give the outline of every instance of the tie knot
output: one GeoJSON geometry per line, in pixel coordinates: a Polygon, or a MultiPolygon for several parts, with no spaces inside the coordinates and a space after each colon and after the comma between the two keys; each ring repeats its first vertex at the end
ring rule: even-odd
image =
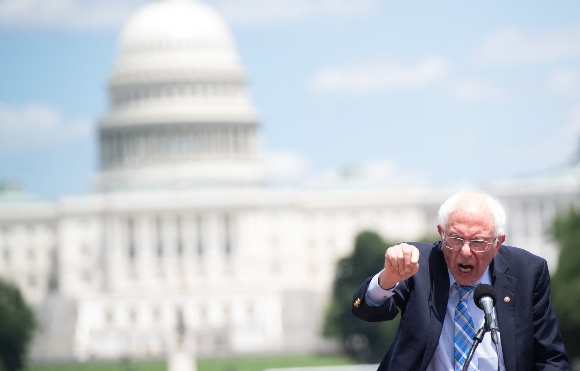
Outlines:
{"type": "Polygon", "coordinates": [[[463,301],[467,299],[470,293],[474,290],[476,286],[466,286],[460,285],[457,283],[455,283],[456,287],[459,289],[460,295],[460,301],[463,301]]]}

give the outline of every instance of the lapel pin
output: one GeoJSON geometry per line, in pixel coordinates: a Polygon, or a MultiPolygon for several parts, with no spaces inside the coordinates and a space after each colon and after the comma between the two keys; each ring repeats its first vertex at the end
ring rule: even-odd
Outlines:
{"type": "Polygon", "coordinates": [[[354,302],[354,306],[358,308],[359,307],[361,302],[360,298],[359,298],[354,302]]]}
{"type": "Polygon", "coordinates": [[[511,299],[509,298],[511,297],[506,296],[505,298],[504,296],[504,301],[505,303],[509,303],[511,299]]]}

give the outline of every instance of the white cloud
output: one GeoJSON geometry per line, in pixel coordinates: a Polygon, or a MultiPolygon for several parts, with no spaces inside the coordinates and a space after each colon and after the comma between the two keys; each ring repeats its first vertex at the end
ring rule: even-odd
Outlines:
{"type": "Polygon", "coordinates": [[[14,107],[6,105],[0,103],[0,150],[11,150],[30,149],[60,144],[77,140],[85,140],[89,138],[92,131],[93,125],[90,120],[74,120],[62,117],[62,114],[53,108],[42,104],[29,104],[22,107],[14,107]]]}
{"type": "Polygon", "coordinates": [[[389,61],[376,62],[347,66],[330,67],[319,72],[311,81],[309,86],[312,91],[321,93],[350,94],[371,93],[391,91],[403,89],[418,88],[431,84],[441,79],[446,75],[448,67],[443,59],[434,58],[427,58],[415,65],[406,65],[389,61]]]}
{"type": "Polygon", "coordinates": [[[555,91],[564,93],[569,92],[573,92],[577,91],[580,87],[580,73],[578,70],[568,69],[560,69],[551,73],[548,79],[548,85],[551,89],[555,91]]]}
{"type": "MultiPolygon", "coordinates": [[[[146,4],[148,0],[0,0],[0,26],[19,29],[61,29],[74,30],[109,29],[121,26],[141,5],[146,4]]],[[[231,23],[244,25],[267,24],[296,21],[321,17],[341,17],[362,16],[371,14],[378,4],[378,0],[243,0],[211,0],[207,2],[231,23]]]]}
{"type": "Polygon", "coordinates": [[[377,0],[282,0],[214,0],[213,3],[221,14],[229,21],[236,24],[250,25],[253,24],[269,24],[273,23],[297,21],[321,17],[347,17],[371,14],[378,4],[377,0]]]}
{"type": "Polygon", "coordinates": [[[136,10],[138,6],[146,2],[146,0],[0,0],[0,26],[19,29],[106,29],[119,26],[136,10]]]}
{"type": "Polygon", "coordinates": [[[301,154],[285,150],[268,152],[265,159],[267,172],[270,179],[276,182],[290,182],[300,180],[306,173],[309,169],[310,163],[307,157],[301,154]]]}
{"type": "Polygon", "coordinates": [[[451,88],[450,93],[453,98],[461,102],[474,103],[488,103],[497,104],[506,103],[508,100],[508,95],[504,90],[490,81],[480,80],[473,80],[467,81],[468,80],[455,83],[451,88]]]}
{"type": "Polygon", "coordinates": [[[510,65],[524,63],[534,63],[552,61],[571,57],[576,58],[580,57],[580,29],[551,31],[532,33],[512,28],[502,30],[491,34],[485,39],[483,43],[476,51],[474,55],[475,60],[486,64],[503,65],[510,65]]]}

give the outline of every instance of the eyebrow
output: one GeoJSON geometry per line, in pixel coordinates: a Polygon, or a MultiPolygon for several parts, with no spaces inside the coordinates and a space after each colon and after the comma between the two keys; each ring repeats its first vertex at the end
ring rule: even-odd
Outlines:
{"type": "Polygon", "coordinates": [[[472,239],[466,238],[458,234],[459,233],[450,232],[449,236],[447,237],[455,237],[460,238],[466,240],[464,239],[471,240],[486,240],[494,237],[484,237],[478,236],[472,239]]]}

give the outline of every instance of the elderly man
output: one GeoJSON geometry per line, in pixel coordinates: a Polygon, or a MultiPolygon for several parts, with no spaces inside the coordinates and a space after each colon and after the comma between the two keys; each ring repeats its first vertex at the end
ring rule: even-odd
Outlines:
{"type": "Polygon", "coordinates": [[[396,337],[378,369],[397,371],[411,370],[450,371],[462,370],[475,334],[485,323],[485,314],[474,303],[473,290],[479,283],[493,286],[497,298],[495,308],[499,341],[495,347],[490,335],[485,335],[470,363],[469,370],[505,370],[509,371],[536,370],[569,370],[568,360],[561,338],[556,317],[552,309],[549,289],[550,279],[546,261],[522,249],[502,245],[505,239],[505,212],[497,200],[483,192],[461,192],[451,197],[440,207],[437,227],[441,240],[432,245],[424,243],[398,244],[387,249],[383,269],[373,277],[368,278],[354,294],[352,308],[354,315],[366,321],[379,321],[392,320],[401,310],[401,319],[396,337]]]}

